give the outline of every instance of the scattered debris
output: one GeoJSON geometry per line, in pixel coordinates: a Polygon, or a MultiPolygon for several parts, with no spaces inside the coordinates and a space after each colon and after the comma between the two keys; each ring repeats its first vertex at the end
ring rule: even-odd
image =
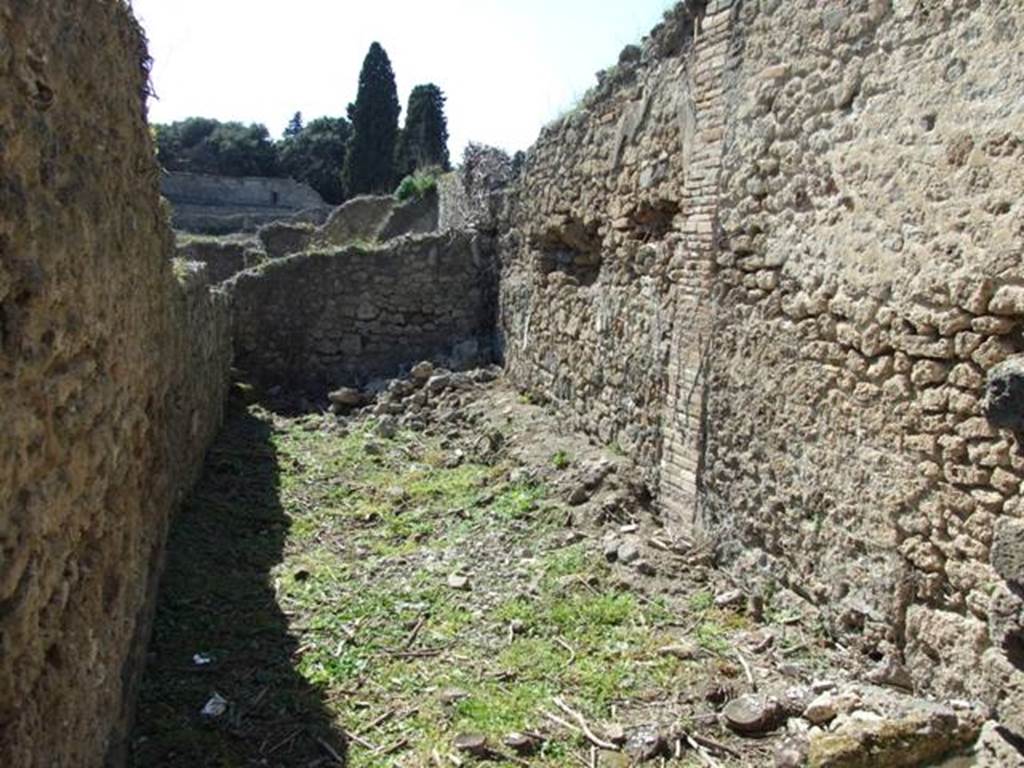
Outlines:
{"type": "Polygon", "coordinates": [[[227,710],[228,706],[228,701],[219,694],[215,692],[209,699],[201,710],[201,715],[208,718],[217,718],[223,716],[227,710]]]}

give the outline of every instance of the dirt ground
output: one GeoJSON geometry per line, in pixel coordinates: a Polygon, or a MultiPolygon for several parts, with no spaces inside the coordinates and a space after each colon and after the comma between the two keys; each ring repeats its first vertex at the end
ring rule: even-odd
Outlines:
{"type": "Polygon", "coordinates": [[[784,590],[755,600],[711,565],[710,554],[692,542],[671,539],[626,459],[564,429],[558,418],[510,388],[489,370],[425,385],[413,399],[400,381],[369,406],[340,414],[325,411],[289,416],[236,397],[201,484],[174,526],[133,742],[133,766],[438,766],[471,764],[557,766],[623,766],[646,762],[684,766],[770,766],[788,714],[799,713],[840,667],[811,611],[784,590]],[[774,696],[777,708],[747,713],[749,736],[726,724],[722,709],[752,693],[774,696]]]}

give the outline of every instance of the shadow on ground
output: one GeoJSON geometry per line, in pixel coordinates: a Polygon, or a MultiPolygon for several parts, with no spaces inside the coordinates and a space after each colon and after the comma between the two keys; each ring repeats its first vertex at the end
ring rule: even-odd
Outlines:
{"type": "Polygon", "coordinates": [[[136,768],[231,768],[246,766],[337,766],[344,757],[344,738],[332,725],[321,694],[295,672],[298,641],[289,634],[286,618],[276,601],[270,570],[281,561],[289,522],[280,503],[278,458],[271,439],[271,426],[233,402],[224,429],[209,454],[204,474],[192,498],[173,523],[132,742],[130,765],[136,768]],[[217,694],[228,702],[224,714],[204,717],[201,710],[217,694]]]}

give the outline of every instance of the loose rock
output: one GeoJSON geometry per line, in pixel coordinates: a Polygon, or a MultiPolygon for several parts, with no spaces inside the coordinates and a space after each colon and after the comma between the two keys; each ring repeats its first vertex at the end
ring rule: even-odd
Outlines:
{"type": "Polygon", "coordinates": [[[723,710],[722,715],[727,726],[738,734],[745,735],[754,735],[766,733],[778,727],[781,723],[781,708],[779,703],[776,699],[757,694],[747,694],[731,701],[723,710]]]}
{"type": "Polygon", "coordinates": [[[349,408],[363,404],[365,401],[364,395],[357,389],[347,387],[343,387],[329,393],[328,398],[333,405],[349,408]]]}
{"type": "Polygon", "coordinates": [[[457,574],[452,574],[448,576],[447,582],[449,587],[456,590],[467,591],[470,589],[470,581],[468,577],[457,574]]]}
{"type": "Polygon", "coordinates": [[[488,745],[486,735],[475,733],[464,733],[456,736],[453,742],[453,746],[457,751],[477,757],[484,757],[488,755],[490,751],[488,745]]]}

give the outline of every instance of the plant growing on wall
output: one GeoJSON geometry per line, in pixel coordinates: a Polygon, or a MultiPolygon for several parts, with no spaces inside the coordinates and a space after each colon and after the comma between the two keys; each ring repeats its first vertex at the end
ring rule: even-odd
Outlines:
{"type": "Polygon", "coordinates": [[[347,196],[389,191],[395,179],[394,160],[400,109],[394,75],[388,55],[379,43],[373,42],[365,58],[360,75],[357,98],[350,111],[353,132],[349,146],[344,178],[347,196]]]}

